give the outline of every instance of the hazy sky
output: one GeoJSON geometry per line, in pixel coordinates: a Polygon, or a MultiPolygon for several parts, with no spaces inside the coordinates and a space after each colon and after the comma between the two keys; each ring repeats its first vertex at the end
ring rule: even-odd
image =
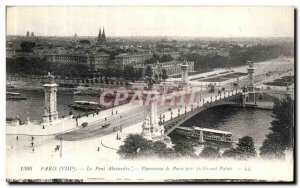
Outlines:
{"type": "Polygon", "coordinates": [[[9,7],[7,10],[7,35],[25,35],[27,31],[33,32],[37,35],[41,36],[72,36],[76,33],[80,36],[98,36],[99,28],[105,26],[106,36],[167,36],[220,37],[293,37],[294,33],[294,12],[292,7],[193,7],[9,7]]]}

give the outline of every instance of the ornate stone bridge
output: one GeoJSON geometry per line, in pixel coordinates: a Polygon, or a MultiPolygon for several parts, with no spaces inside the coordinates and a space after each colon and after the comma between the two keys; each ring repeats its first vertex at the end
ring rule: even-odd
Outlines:
{"type": "Polygon", "coordinates": [[[192,107],[190,111],[189,112],[185,111],[184,113],[173,118],[171,114],[171,118],[169,121],[163,122],[159,121],[161,122],[159,123],[164,125],[165,132],[165,136],[169,134],[179,126],[183,124],[183,123],[197,114],[207,109],[212,107],[224,105],[237,106],[241,106],[242,104],[241,94],[240,92],[232,93],[228,93],[228,95],[223,95],[223,99],[221,94],[221,96],[217,97],[214,99],[216,100],[211,100],[204,103],[200,101],[199,102],[196,107],[192,107]]]}

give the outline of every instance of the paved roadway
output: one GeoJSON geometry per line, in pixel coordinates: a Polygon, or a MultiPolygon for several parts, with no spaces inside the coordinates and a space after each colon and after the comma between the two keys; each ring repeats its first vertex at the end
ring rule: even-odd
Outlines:
{"type": "MultiPolygon", "coordinates": [[[[62,138],[64,140],[70,141],[86,139],[91,139],[97,137],[103,136],[117,131],[121,128],[125,128],[131,125],[141,122],[145,119],[146,114],[146,110],[145,106],[141,106],[134,109],[112,116],[106,118],[106,120],[104,119],[91,123],[87,126],[83,128],[84,127],[80,127],[80,128],[70,132],[58,135],[55,137],[58,139],[62,138]],[[109,126],[105,128],[101,127],[107,124],[109,124],[109,126]]],[[[159,107],[158,112],[160,114],[165,112],[169,110],[169,105],[164,105],[166,106],[159,107]]],[[[178,106],[175,106],[171,108],[175,108],[178,106]]]]}

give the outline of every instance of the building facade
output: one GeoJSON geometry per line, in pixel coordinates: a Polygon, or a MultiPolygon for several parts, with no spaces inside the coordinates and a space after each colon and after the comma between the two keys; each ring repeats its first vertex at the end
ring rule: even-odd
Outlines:
{"type": "MultiPolygon", "coordinates": [[[[173,76],[181,74],[182,71],[181,66],[184,62],[180,61],[173,61],[169,62],[159,63],[147,65],[140,65],[134,66],[134,69],[142,69],[142,72],[144,76],[148,66],[150,66],[153,72],[153,77],[156,73],[157,75],[162,74],[162,70],[165,69],[168,76],[173,76]]],[[[190,61],[186,61],[185,63],[187,64],[187,72],[193,72],[194,70],[194,62],[190,61]]]]}
{"type": "Polygon", "coordinates": [[[115,56],[114,63],[116,66],[122,69],[126,66],[141,66],[143,65],[145,60],[151,58],[152,56],[152,54],[148,53],[142,53],[138,54],[122,54],[115,56]]]}
{"type": "Polygon", "coordinates": [[[53,63],[80,63],[87,64],[87,56],[85,55],[69,54],[53,54],[51,55],[46,55],[46,61],[53,63]]]}
{"type": "Polygon", "coordinates": [[[108,54],[102,53],[101,54],[89,55],[87,59],[87,62],[89,66],[91,72],[92,71],[99,71],[107,68],[108,62],[109,62],[109,58],[110,56],[108,54]]]}
{"type": "Polygon", "coordinates": [[[46,55],[46,61],[53,63],[59,64],[60,63],[76,63],[87,64],[89,68],[90,71],[100,71],[101,69],[105,69],[109,61],[109,55],[104,53],[99,53],[101,54],[91,54],[87,55],[75,54],[74,55],[68,54],[62,54],[46,55]]]}

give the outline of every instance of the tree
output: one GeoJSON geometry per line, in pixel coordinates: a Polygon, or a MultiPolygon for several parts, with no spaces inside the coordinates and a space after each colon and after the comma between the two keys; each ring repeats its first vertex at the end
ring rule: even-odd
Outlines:
{"type": "Polygon", "coordinates": [[[188,156],[193,157],[196,155],[194,154],[195,150],[194,145],[187,141],[181,141],[183,142],[179,142],[174,146],[174,150],[178,155],[183,156],[188,156]]]}
{"type": "Polygon", "coordinates": [[[166,155],[170,152],[169,151],[167,147],[166,144],[161,141],[157,141],[152,144],[152,148],[153,154],[155,154],[159,157],[163,157],[168,156],[166,155]]]}
{"type": "Polygon", "coordinates": [[[81,40],[79,41],[81,45],[82,44],[90,45],[92,43],[88,40],[81,40]]]}
{"type": "Polygon", "coordinates": [[[125,66],[123,70],[123,77],[127,80],[132,80],[134,78],[134,74],[135,72],[133,66],[125,66]]]}
{"type": "Polygon", "coordinates": [[[134,75],[137,80],[140,80],[142,78],[143,74],[143,73],[142,69],[137,69],[134,71],[134,75]]]}
{"type": "Polygon", "coordinates": [[[114,74],[116,78],[121,78],[123,75],[123,70],[119,68],[115,68],[114,70],[114,74]]]}
{"type": "Polygon", "coordinates": [[[152,77],[153,73],[153,72],[152,68],[148,65],[146,69],[146,71],[145,75],[149,77],[152,77]]]}
{"type": "Polygon", "coordinates": [[[254,141],[252,137],[248,136],[245,136],[243,137],[238,141],[240,142],[236,145],[238,145],[236,149],[237,149],[238,152],[239,150],[242,156],[240,157],[245,158],[255,157],[256,155],[255,147],[254,145],[254,141]]]}
{"type": "Polygon", "coordinates": [[[155,81],[154,81],[152,77],[146,77],[145,81],[147,84],[147,88],[148,90],[152,90],[153,85],[155,81]]]}
{"type": "Polygon", "coordinates": [[[284,153],[285,151],[294,147],[294,126],[293,128],[294,122],[294,100],[289,97],[285,99],[279,100],[274,101],[273,112],[273,116],[275,119],[271,122],[270,133],[266,137],[260,150],[260,155],[264,157],[274,157],[279,158],[284,157],[284,153]]]}
{"type": "Polygon", "coordinates": [[[230,148],[230,149],[225,150],[223,154],[222,155],[223,158],[231,158],[238,159],[240,154],[241,153],[234,148],[230,148]]]}
{"type": "Polygon", "coordinates": [[[239,159],[246,159],[251,158],[256,156],[256,152],[255,150],[253,138],[249,136],[245,136],[240,139],[239,138],[239,143],[238,143],[236,148],[232,148],[224,151],[223,155],[221,156],[223,157],[239,159]]]}
{"type": "Polygon", "coordinates": [[[154,64],[155,64],[160,60],[160,56],[156,54],[152,54],[154,55],[148,59],[147,58],[144,62],[145,65],[154,64]]]}
{"type": "Polygon", "coordinates": [[[216,159],[220,158],[220,153],[219,148],[215,148],[208,146],[204,147],[204,148],[200,154],[199,157],[212,159],[216,159]]]}
{"type": "Polygon", "coordinates": [[[24,41],[23,43],[22,41],[20,45],[22,52],[33,52],[33,48],[37,45],[36,44],[35,42],[24,41]]]}
{"type": "Polygon", "coordinates": [[[157,82],[158,79],[158,74],[156,72],[154,77],[157,82]]]}
{"type": "Polygon", "coordinates": [[[159,73],[159,79],[162,79],[162,75],[163,74],[159,73]]]}
{"type": "Polygon", "coordinates": [[[167,55],[162,55],[159,60],[159,62],[169,62],[174,60],[174,58],[169,54],[167,55]]]}
{"type": "Polygon", "coordinates": [[[162,78],[164,81],[164,83],[167,78],[168,80],[168,77],[166,69],[162,69],[162,78]]]}
{"type": "Polygon", "coordinates": [[[118,154],[127,159],[132,159],[143,156],[150,156],[152,153],[152,146],[151,141],[148,140],[142,137],[141,135],[137,134],[129,134],[125,140],[124,143],[124,145],[120,146],[120,148],[117,152],[118,154]]]}

